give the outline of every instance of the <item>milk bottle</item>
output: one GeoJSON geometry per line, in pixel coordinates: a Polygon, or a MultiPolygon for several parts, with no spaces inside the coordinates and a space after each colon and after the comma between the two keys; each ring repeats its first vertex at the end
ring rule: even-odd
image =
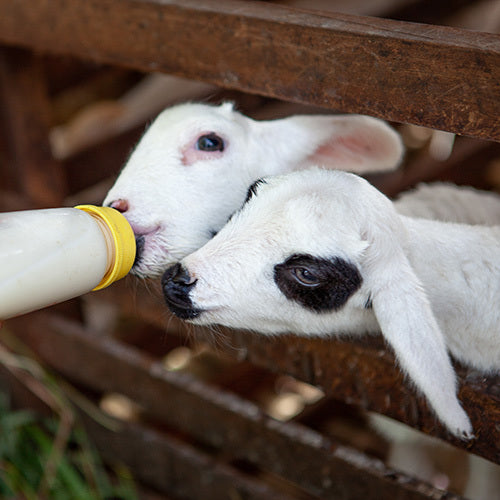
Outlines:
{"type": "Polygon", "coordinates": [[[136,245],[133,231],[124,216],[114,208],[83,205],[75,208],[61,208],[0,213],[0,321],[75,297],[90,291],[106,287],[125,276],[131,268],[135,259],[136,245]]]}

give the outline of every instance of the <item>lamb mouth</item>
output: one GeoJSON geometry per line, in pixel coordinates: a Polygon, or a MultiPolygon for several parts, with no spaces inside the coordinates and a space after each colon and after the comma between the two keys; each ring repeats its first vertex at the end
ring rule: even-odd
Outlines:
{"type": "Polygon", "coordinates": [[[154,236],[160,229],[160,227],[157,227],[152,230],[148,231],[140,230],[133,228],[136,244],[136,253],[134,262],[132,268],[134,272],[139,269],[143,261],[143,256],[146,244],[147,237],[154,236]]]}
{"type": "Polygon", "coordinates": [[[165,293],[165,301],[167,306],[171,312],[179,318],[183,320],[190,320],[194,319],[198,317],[204,312],[203,309],[193,307],[182,301],[176,301],[175,296],[169,295],[168,297],[165,293]]]}
{"type": "Polygon", "coordinates": [[[169,310],[176,316],[180,319],[185,320],[192,320],[198,318],[202,314],[203,310],[199,309],[187,309],[180,307],[174,305],[170,303],[167,303],[169,310]]]}
{"type": "Polygon", "coordinates": [[[140,263],[142,259],[142,256],[145,244],[145,235],[136,235],[135,242],[136,240],[136,253],[132,268],[133,267],[136,268],[140,263]]]}

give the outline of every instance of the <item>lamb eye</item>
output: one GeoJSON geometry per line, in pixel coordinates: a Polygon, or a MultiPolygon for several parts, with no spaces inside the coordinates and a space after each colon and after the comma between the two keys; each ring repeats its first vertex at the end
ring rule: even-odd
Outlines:
{"type": "Polygon", "coordinates": [[[201,151],[212,152],[218,151],[223,152],[225,145],[223,139],[213,132],[209,134],[203,135],[199,137],[196,144],[196,148],[201,151]]]}
{"type": "Polygon", "coordinates": [[[320,278],[308,269],[304,267],[296,267],[291,269],[291,273],[296,280],[303,285],[311,287],[318,286],[321,282],[320,278]]]}

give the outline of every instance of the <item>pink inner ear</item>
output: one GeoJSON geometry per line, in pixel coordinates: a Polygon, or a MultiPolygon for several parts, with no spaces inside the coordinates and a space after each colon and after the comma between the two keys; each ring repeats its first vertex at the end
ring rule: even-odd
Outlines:
{"type": "Polygon", "coordinates": [[[355,158],[361,159],[366,158],[378,159],[384,155],[384,144],[381,140],[377,145],[374,138],[368,138],[361,135],[353,135],[351,136],[344,136],[336,137],[321,145],[310,158],[311,160],[319,163],[324,162],[328,164],[333,161],[340,163],[346,161],[351,161],[355,158]]]}

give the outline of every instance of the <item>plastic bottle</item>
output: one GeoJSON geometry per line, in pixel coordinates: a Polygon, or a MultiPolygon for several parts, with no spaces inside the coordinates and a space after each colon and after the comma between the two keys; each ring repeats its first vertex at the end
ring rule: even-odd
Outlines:
{"type": "Polygon", "coordinates": [[[133,231],[124,216],[114,208],[83,205],[73,208],[61,208],[0,213],[0,321],[66,300],[94,290],[104,288],[125,276],[131,268],[135,259],[136,245],[133,231]]]}

